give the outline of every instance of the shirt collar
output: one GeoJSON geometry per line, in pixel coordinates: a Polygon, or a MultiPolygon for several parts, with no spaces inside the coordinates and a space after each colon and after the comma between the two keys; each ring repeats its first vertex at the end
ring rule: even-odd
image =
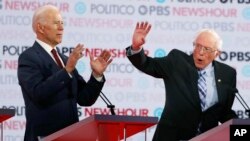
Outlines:
{"type": "Polygon", "coordinates": [[[211,75],[209,74],[213,73],[214,68],[212,63],[211,62],[208,66],[203,69],[204,72],[205,70],[206,74],[207,75],[211,75]]]}
{"type": "Polygon", "coordinates": [[[52,47],[46,43],[38,39],[35,40],[42,46],[42,49],[43,47],[46,51],[47,52],[50,54],[52,49],[56,47],[52,47]]]}

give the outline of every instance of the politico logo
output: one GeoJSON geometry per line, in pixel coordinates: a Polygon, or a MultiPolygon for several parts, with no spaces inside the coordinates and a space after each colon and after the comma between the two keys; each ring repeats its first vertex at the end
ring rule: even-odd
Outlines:
{"type": "Polygon", "coordinates": [[[134,5],[117,4],[98,4],[92,3],[90,6],[90,13],[94,14],[98,14],[113,15],[133,15],[136,11],[136,9],[134,5]]]}
{"type": "Polygon", "coordinates": [[[24,51],[30,47],[31,46],[23,45],[3,45],[2,49],[2,53],[4,57],[5,55],[9,56],[18,56],[24,51]]]}

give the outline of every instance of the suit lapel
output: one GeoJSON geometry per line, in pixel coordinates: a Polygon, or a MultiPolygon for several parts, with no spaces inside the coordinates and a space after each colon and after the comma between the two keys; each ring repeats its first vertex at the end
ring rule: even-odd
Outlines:
{"type": "MultiPolygon", "coordinates": [[[[47,68],[51,68],[53,72],[56,71],[57,71],[61,69],[56,63],[53,59],[39,43],[35,42],[33,46],[33,48],[34,46],[36,50],[36,54],[42,59],[40,60],[44,60],[45,61],[44,65],[45,64],[47,68]]],[[[65,60],[66,62],[65,58],[64,60],[61,54],[59,52],[59,54],[65,64],[65,60]]]]}
{"type": "MultiPolygon", "coordinates": [[[[190,83],[192,83],[190,90],[192,91],[190,95],[188,97],[192,103],[196,108],[201,110],[200,101],[200,99],[198,91],[198,70],[197,72],[191,53],[189,60],[190,65],[193,67],[190,67],[195,69],[191,69],[187,70],[190,72],[188,73],[190,76],[190,83]]],[[[218,98],[218,102],[224,101],[222,100],[225,98],[227,97],[223,95],[227,94],[225,92],[225,90],[223,84],[223,73],[225,73],[222,68],[221,68],[219,63],[215,61],[213,61],[214,69],[215,81],[217,90],[218,98]]]]}
{"type": "MultiPolygon", "coordinates": [[[[33,46],[35,49],[36,54],[38,55],[40,59],[44,62],[43,65],[45,66],[44,71],[46,71],[48,76],[51,75],[52,75],[62,69],[56,64],[56,63],[50,55],[41,47],[39,43],[35,42],[33,46]]],[[[76,95],[77,87],[75,87],[77,82],[75,81],[77,81],[74,76],[74,74],[72,74],[72,81],[71,86],[68,86],[69,90],[73,92],[71,93],[74,95],[69,95],[69,97],[74,97],[72,96],[76,97],[76,95]]],[[[58,53],[64,63],[65,65],[67,61],[67,57],[62,54],[58,51],[58,53]]]]}
{"type": "Polygon", "coordinates": [[[219,67],[221,66],[215,61],[213,62],[214,68],[215,81],[217,90],[218,98],[218,102],[222,101],[225,96],[222,96],[225,94],[223,86],[223,79],[224,81],[223,76],[223,71],[220,70],[223,69],[219,67]]]}
{"type": "Polygon", "coordinates": [[[188,69],[189,73],[188,71],[188,75],[190,75],[190,80],[189,82],[191,83],[191,87],[190,89],[191,93],[189,94],[192,94],[188,96],[188,97],[192,103],[196,108],[197,109],[201,110],[200,99],[198,92],[198,72],[195,66],[192,55],[192,53],[189,57],[189,64],[191,65],[191,69],[188,69]]]}
{"type": "Polygon", "coordinates": [[[35,47],[37,55],[41,58],[41,59],[46,61],[47,62],[43,64],[48,64],[49,66],[49,67],[57,65],[53,59],[51,57],[40,45],[40,43],[39,45],[36,41],[33,46],[35,47]]]}

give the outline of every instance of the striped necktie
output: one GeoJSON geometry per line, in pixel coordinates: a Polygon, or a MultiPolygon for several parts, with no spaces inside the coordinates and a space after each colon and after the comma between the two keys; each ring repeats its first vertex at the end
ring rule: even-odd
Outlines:
{"type": "Polygon", "coordinates": [[[206,100],[207,90],[206,81],[205,77],[206,71],[202,70],[200,71],[198,71],[199,76],[198,83],[198,91],[199,93],[202,111],[204,111],[205,105],[206,105],[206,101],[204,100],[206,100]]]}

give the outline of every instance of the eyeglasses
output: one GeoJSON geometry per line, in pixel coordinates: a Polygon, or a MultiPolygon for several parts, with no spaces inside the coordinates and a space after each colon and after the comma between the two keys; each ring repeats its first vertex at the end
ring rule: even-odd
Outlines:
{"type": "Polygon", "coordinates": [[[212,47],[207,47],[202,45],[198,43],[193,43],[194,48],[200,50],[201,50],[205,53],[211,53],[216,51],[218,51],[211,48],[212,47]]]}

